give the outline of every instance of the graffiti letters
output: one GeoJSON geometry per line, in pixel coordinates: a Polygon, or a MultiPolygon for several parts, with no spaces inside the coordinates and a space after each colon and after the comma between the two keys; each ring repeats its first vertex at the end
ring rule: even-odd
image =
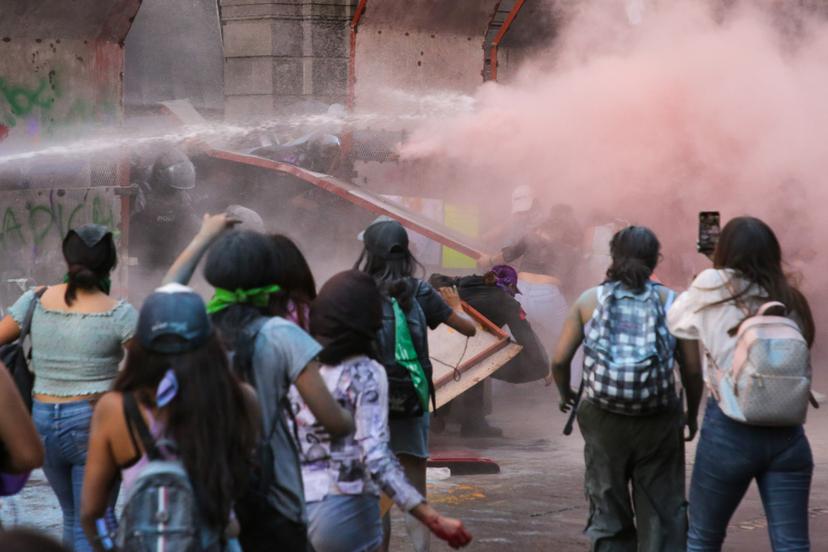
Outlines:
{"type": "Polygon", "coordinates": [[[93,192],[76,199],[64,196],[59,198],[51,197],[47,200],[28,200],[9,205],[2,205],[3,196],[0,196],[0,255],[31,248],[38,250],[47,246],[58,245],[69,229],[87,223],[101,224],[114,230],[118,222],[112,200],[101,193],[93,192]]]}

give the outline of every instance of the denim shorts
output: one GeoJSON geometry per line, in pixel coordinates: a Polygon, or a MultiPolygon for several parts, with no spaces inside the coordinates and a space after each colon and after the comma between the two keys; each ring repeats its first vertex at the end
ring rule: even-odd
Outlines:
{"type": "Polygon", "coordinates": [[[395,454],[404,454],[420,458],[428,458],[429,454],[428,445],[428,440],[430,421],[430,414],[426,413],[419,417],[394,419],[389,419],[390,447],[395,454]]]}
{"type": "Polygon", "coordinates": [[[380,547],[383,537],[378,497],[370,494],[359,495],[330,495],[318,502],[311,502],[306,505],[309,520],[308,529],[308,538],[315,552],[373,552],[380,547]]]}

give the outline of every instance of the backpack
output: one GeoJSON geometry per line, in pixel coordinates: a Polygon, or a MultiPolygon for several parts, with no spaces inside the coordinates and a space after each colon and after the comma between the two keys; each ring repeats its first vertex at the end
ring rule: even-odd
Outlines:
{"type": "Polygon", "coordinates": [[[657,284],[647,282],[643,292],[637,293],[625,289],[619,281],[598,287],[598,301],[584,341],[584,387],[587,397],[598,406],[611,412],[627,415],[648,415],[664,410],[676,402],[674,367],[675,340],[666,327],[666,311],[675,294],[671,291],[665,307],[662,303],[657,284]]]}
{"type": "Polygon", "coordinates": [[[222,548],[220,535],[202,523],[197,500],[188,475],[182,463],[165,457],[162,449],[166,449],[164,442],[156,442],[151,435],[143,419],[134,396],[128,393],[123,398],[125,416],[129,427],[137,432],[149,461],[148,465],[140,472],[127,497],[115,536],[115,544],[118,552],[155,552],[161,550],[181,552],[219,552],[222,548]]]}
{"type": "Polygon", "coordinates": [[[769,426],[795,426],[805,422],[810,395],[811,379],[810,349],[799,327],[795,321],[785,316],[766,314],[773,308],[786,306],[778,302],[767,302],[760,307],[756,313],[747,317],[738,328],[732,364],[729,370],[723,370],[718,366],[710,353],[706,351],[710,372],[708,387],[725,415],[737,421],[752,425],[769,426]]]}
{"type": "Polygon", "coordinates": [[[431,363],[427,356],[422,354],[427,348],[427,322],[425,314],[416,298],[421,282],[412,278],[411,283],[414,287],[411,300],[411,308],[405,313],[394,298],[386,299],[383,303],[383,315],[382,326],[377,336],[378,359],[385,369],[388,381],[389,415],[390,419],[412,418],[421,416],[428,411],[428,398],[434,399],[431,363]]]}
{"type": "Polygon", "coordinates": [[[30,371],[28,360],[31,356],[31,348],[26,352],[24,342],[30,333],[33,316],[37,303],[48,288],[43,287],[35,293],[25,316],[18,339],[13,342],[0,347],[0,360],[8,369],[27,408],[31,413],[33,400],[32,395],[34,384],[34,374],[30,371]]]}

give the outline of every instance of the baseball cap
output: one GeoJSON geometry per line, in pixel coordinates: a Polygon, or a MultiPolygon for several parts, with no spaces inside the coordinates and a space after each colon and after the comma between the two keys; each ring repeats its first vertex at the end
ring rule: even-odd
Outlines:
{"type": "Polygon", "coordinates": [[[535,198],[534,190],[529,185],[520,185],[513,190],[512,195],[512,214],[522,213],[530,210],[534,204],[535,198]]]}
{"type": "Polygon", "coordinates": [[[145,301],[141,309],[137,326],[136,337],[140,345],[150,351],[163,354],[179,354],[195,350],[202,346],[212,334],[212,327],[203,301],[200,296],[190,288],[179,284],[169,284],[157,289],[145,301]]]}
{"type": "Polygon", "coordinates": [[[365,231],[363,235],[363,239],[366,249],[372,254],[384,259],[389,260],[401,259],[408,255],[409,237],[404,227],[396,220],[376,222],[370,225],[365,231]]]}
{"type": "Polygon", "coordinates": [[[511,265],[496,265],[490,270],[495,274],[497,281],[497,286],[512,294],[520,294],[521,292],[517,286],[518,282],[518,273],[511,265]]]}

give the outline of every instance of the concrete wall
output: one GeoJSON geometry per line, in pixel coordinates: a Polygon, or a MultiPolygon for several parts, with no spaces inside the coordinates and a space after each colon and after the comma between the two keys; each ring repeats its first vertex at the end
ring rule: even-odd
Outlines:
{"type": "Polygon", "coordinates": [[[329,103],[345,103],[347,89],[349,25],[355,2],[351,0],[283,0],[279,2],[260,0],[220,0],[224,48],[225,116],[233,120],[255,119],[275,113],[290,111],[307,100],[329,103]]]}
{"type": "Polygon", "coordinates": [[[123,55],[122,47],[117,43],[55,38],[41,39],[23,38],[0,41],[0,141],[6,141],[9,146],[21,143],[33,143],[45,139],[63,137],[77,125],[93,122],[113,122],[119,117],[121,108],[123,55]]]}
{"type": "Polygon", "coordinates": [[[140,0],[77,0],[70,2],[59,0],[3,0],[0,4],[0,142],[5,146],[30,143],[60,135],[62,130],[79,124],[102,121],[109,122],[120,115],[122,94],[123,42],[140,4],[140,0]]]}
{"type": "Polygon", "coordinates": [[[126,39],[125,50],[124,102],[128,113],[156,106],[158,102],[186,98],[199,110],[222,111],[224,102],[222,42],[217,0],[144,0],[141,8],[126,39]]]}

